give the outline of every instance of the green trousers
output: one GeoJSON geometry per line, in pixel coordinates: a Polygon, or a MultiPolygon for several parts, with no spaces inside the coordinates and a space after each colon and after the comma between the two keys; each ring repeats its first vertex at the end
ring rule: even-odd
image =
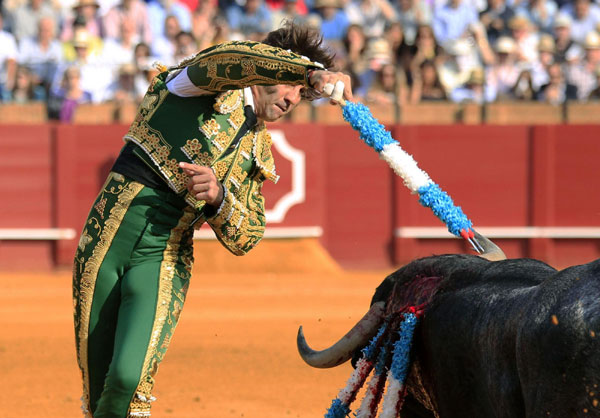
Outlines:
{"type": "Polygon", "coordinates": [[[151,393],[159,363],[165,354],[182,310],[189,282],[193,260],[192,246],[194,210],[174,194],[153,189],[131,180],[120,174],[111,173],[92,208],[83,230],[75,258],[73,276],[74,320],[78,361],[83,381],[83,408],[86,416],[119,418],[150,416],[150,404],[154,399],[151,393]]]}

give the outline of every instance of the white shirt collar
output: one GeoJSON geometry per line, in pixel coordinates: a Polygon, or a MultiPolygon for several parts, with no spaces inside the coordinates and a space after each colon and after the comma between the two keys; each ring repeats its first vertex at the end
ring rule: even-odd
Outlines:
{"type": "Polygon", "coordinates": [[[250,87],[247,87],[243,89],[244,97],[244,101],[245,105],[250,105],[253,111],[255,110],[254,103],[253,95],[250,87]]]}

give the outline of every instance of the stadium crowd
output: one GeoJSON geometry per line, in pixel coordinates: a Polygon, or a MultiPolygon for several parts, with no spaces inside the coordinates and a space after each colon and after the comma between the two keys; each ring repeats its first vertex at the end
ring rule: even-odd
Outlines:
{"type": "Polygon", "coordinates": [[[223,41],[241,39],[259,40],[287,18],[319,27],[326,42],[336,53],[336,68],[350,73],[354,81],[354,95],[364,102],[385,105],[440,101],[485,103],[501,100],[533,100],[556,104],[571,100],[600,100],[600,5],[588,0],[183,0],[0,0],[0,101],[8,102],[46,101],[50,118],[70,121],[78,104],[110,101],[138,103],[157,70],[152,63],[172,65],[202,49],[223,41]]]}

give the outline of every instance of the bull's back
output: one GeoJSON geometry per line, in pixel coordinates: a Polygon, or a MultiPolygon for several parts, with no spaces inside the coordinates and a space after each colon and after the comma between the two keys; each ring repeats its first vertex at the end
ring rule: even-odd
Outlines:
{"type": "Polygon", "coordinates": [[[572,267],[555,274],[538,286],[524,315],[522,324],[517,335],[517,363],[522,384],[527,413],[527,417],[600,417],[600,260],[585,265],[572,267]]]}
{"type": "Polygon", "coordinates": [[[449,277],[427,312],[422,324],[422,340],[419,344],[419,354],[429,379],[439,397],[440,417],[524,417],[524,409],[516,362],[516,338],[524,311],[540,283],[556,271],[543,263],[533,260],[519,259],[490,263],[481,267],[479,271],[466,279],[464,274],[449,277]]]}

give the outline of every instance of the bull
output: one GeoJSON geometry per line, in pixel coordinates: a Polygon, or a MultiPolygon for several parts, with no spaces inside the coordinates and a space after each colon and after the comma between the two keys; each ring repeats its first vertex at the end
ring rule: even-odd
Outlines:
{"type": "Polygon", "coordinates": [[[297,342],[298,349],[305,362],[314,367],[335,367],[352,358],[370,339],[387,316],[392,315],[399,304],[427,302],[424,314],[415,331],[411,354],[412,364],[406,383],[408,391],[401,413],[402,418],[542,418],[600,417],[600,260],[558,271],[545,263],[532,259],[496,259],[501,257],[489,256],[493,249],[482,257],[461,254],[433,256],[416,260],[392,273],[377,287],[368,313],[340,340],[328,349],[316,352],[308,346],[300,326],[297,342]],[[415,293],[424,283],[435,284],[426,295],[415,293]]]}

